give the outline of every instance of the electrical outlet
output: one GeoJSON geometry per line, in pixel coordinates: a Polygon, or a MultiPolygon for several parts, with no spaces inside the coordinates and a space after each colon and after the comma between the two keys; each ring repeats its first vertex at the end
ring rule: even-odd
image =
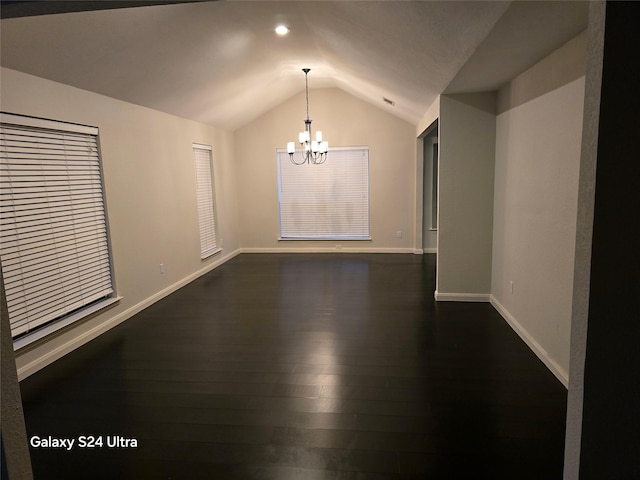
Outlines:
{"type": "Polygon", "coordinates": [[[162,274],[163,274],[165,270],[164,268],[164,264],[162,263],[160,263],[159,268],[159,273],[162,274]]]}
{"type": "Polygon", "coordinates": [[[513,294],[514,292],[514,282],[512,281],[510,281],[510,293],[513,294]]]}
{"type": "Polygon", "coordinates": [[[402,231],[400,230],[399,229],[396,233],[396,238],[402,238],[402,231]]]}

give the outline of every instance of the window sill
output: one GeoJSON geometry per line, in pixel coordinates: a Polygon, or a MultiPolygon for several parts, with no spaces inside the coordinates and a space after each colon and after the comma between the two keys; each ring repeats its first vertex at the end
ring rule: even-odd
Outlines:
{"type": "Polygon", "coordinates": [[[201,255],[201,260],[205,260],[221,252],[222,250],[222,248],[216,248],[216,249],[210,252],[208,252],[203,255],[201,255]]]}
{"type": "Polygon", "coordinates": [[[286,241],[284,242],[293,241],[302,241],[306,242],[313,241],[325,242],[348,241],[361,241],[368,242],[372,241],[371,237],[342,237],[320,238],[315,238],[311,237],[307,238],[290,238],[284,237],[286,238],[279,237],[277,241],[286,241]]]}
{"type": "Polygon", "coordinates": [[[41,339],[88,316],[107,308],[119,302],[123,298],[119,296],[117,297],[112,297],[91,305],[63,319],[56,321],[25,335],[14,341],[14,350],[16,351],[41,339]]]}

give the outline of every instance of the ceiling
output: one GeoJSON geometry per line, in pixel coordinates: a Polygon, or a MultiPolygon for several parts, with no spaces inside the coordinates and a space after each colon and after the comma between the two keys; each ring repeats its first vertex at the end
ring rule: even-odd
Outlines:
{"type": "Polygon", "coordinates": [[[90,5],[110,2],[36,2],[47,4],[86,4],[89,11],[35,15],[31,13],[2,15],[0,62],[2,66],[180,116],[234,130],[304,89],[303,67],[310,67],[309,88],[336,87],[392,113],[416,125],[440,93],[454,93],[495,90],[586,28],[588,3],[579,1],[526,2],[460,1],[204,1],[132,7],[104,9],[90,5]],[[277,37],[273,30],[280,22],[292,29],[287,37],[277,37]],[[393,106],[383,101],[383,97],[395,102],[393,106]]]}

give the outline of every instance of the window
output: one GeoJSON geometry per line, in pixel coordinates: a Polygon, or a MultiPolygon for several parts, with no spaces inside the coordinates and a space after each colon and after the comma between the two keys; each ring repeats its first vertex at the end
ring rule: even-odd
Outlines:
{"type": "Polygon", "coordinates": [[[196,180],[196,191],[198,215],[201,250],[201,258],[204,259],[220,250],[218,246],[216,231],[215,206],[215,196],[213,176],[212,157],[212,150],[211,146],[197,144],[193,144],[196,180]]]}
{"type": "Polygon", "coordinates": [[[369,221],[369,151],[366,146],[356,148],[332,148],[325,163],[318,165],[309,164],[293,165],[286,151],[277,151],[280,227],[280,238],[286,240],[370,240],[369,221]]]}
{"type": "Polygon", "coordinates": [[[96,128],[2,113],[0,119],[0,253],[11,328],[16,348],[47,334],[103,306],[113,293],[113,287],[102,178],[96,128]]]}

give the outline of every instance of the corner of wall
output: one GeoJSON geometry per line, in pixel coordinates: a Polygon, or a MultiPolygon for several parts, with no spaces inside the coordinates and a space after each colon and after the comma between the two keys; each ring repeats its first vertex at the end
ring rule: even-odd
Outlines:
{"type": "Polygon", "coordinates": [[[237,256],[242,251],[238,249],[219,258],[205,267],[158,292],[124,311],[107,319],[93,328],[73,337],[52,349],[43,348],[46,344],[46,340],[37,347],[44,351],[25,363],[20,361],[19,351],[16,357],[18,379],[20,381],[64,356],[132,317],[146,308],[191,282],[237,256]]]}
{"type": "Polygon", "coordinates": [[[437,96],[433,102],[429,107],[425,113],[423,117],[418,123],[416,127],[416,138],[424,135],[434,122],[439,118],[440,114],[440,100],[441,96],[437,96]]]}
{"type": "Polygon", "coordinates": [[[489,302],[536,355],[566,388],[568,388],[569,382],[569,377],[568,372],[561,367],[536,340],[518,320],[491,294],[489,302]]]}

